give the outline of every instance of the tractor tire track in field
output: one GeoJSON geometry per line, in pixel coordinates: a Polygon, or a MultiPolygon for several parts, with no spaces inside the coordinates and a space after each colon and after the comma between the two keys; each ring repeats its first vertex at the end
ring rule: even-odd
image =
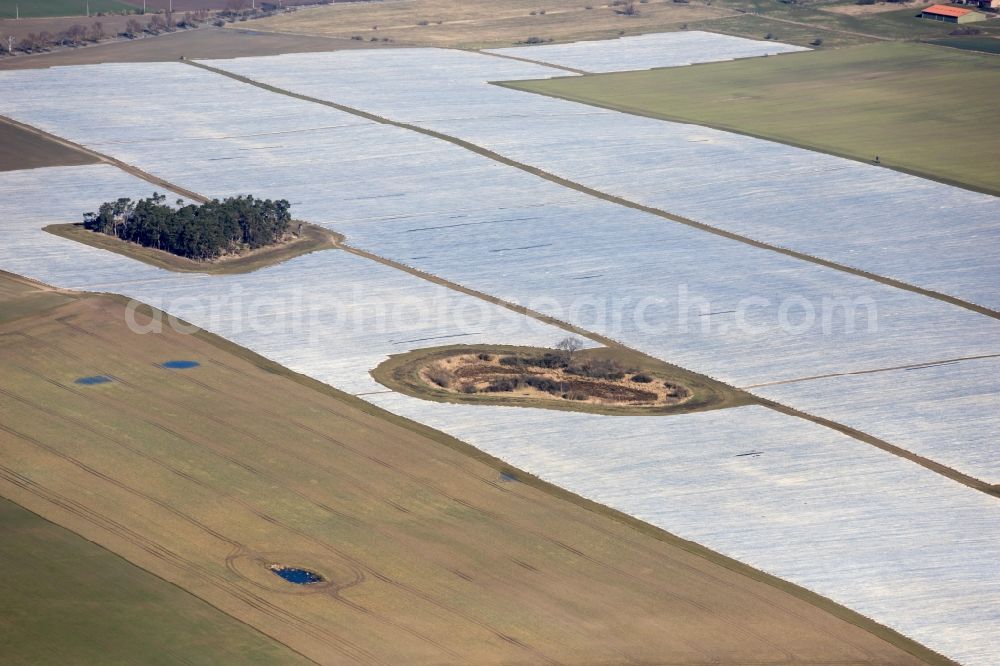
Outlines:
{"type": "MultiPolygon", "coordinates": [[[[0,393],[40,411],[50,418],[64,420],[104,439],[213,493],[221,496],[239,505],[256,517],[279,528],[287,530],[369,573],[375,578],[421,599],[429,604],[469,622],[507,642],[513,642],[548,663],[557,663],[535,648],[510,637],[489,624],[434,598],[428,593],[384,575],[353,556],[303,531],[288,525],[261,511],[245,500],[205,483],[143,451],[102,433],[78,419],[57,413],[42,405],[0,387],[0,393]]],[[[319,508],[332,513],[356,525],[373,529],[384,535],[382,531],[324,504],[317,503],[307,496],[285,486],[283,482],[234,458],[221,454],[212,447],[200,445],[174,430],[145,418],[135,417],[145,424],[163,431],[195,448],[204,449],[254,474],[278,484],[284,489],[319,508]]],[[[64,457],[92,474],[154,503],[180,518],[231,545],[241,545],[167,504],[129,487],[38,441],[33,440],[51,453],[64,457]]],[[[336,600],[379,621],[404,631],[458,659],[462,657],[434,639],[407,628],[382,614],[336,596],[336,600]]],[[[118,411],[129,410],[130,404],[126,401],[117,401],[86,394],[27,368],[15,365],[19,370],[84,399],[101,402],[118,411]]],[[[289,450],[288,454],[315,465],[317,461],[299,456],[289,450]]],[[[249,431],[243,430],[246,435],[263,443],[267,443],[249,431]]],[[[382,460],[377,462],[385,467],[397,469],[382,460]]],[[[361,492],[366,495],[374,494],[362,487],[361,492]]],[[[324,436],[331,442],[340,444],[338,440],[324,436]]],[[[314,433],[324,435],[318,431],[310,429],[314,433]]],[[[215,418],[222,425],[230,426],[215,418]]]]}
{"type": "MultiPolygon", "coordinates": [[[[136,532],[105,515],[100,514],[69,498],[46,488],[6,466],[0,465],[0,477],[126,541],[165,563],[196,576],[204,582],[235,598],[252,608],[317,640],[327,644],[353,661],[368,664],[382,663],[372,655],[343,638],[331,633],[322,626],[300,617],[233,583],[136,532]]],[[[55,456],[103,480],[105,477],[93,472],[72,457],[55,451],[31,437],[0,425],[0,429],[17,438],[49,452],[55,456]]],[[[147,499],[142,493],[122,484],[114,484],[139,497],[147,499]]],[[[232,550],[237,551],[244,547],[237,542],[230,541],[232,550]]]]}
{"type": "MultiPolygon", "coordinates": [[[[304,532],[291,527],[260,511],[249,502],[206,483],[144,451],[109,436],[75,418],[55,413],[44,406],[0,387],[0,394],[41,411],[52,419],[61,419],[108,441],[212,493],[220,496],[239,505],[256,517],[278,528],[290,531],[324,549],[329,550],[344,560],[354,559],[330,545],[304,532]]],[[[282,489],[299,496],[304,500],[325,511],[332,513],[358,527],[372,528],[354,517],[341,513],[322,503],[318,503],[288,487],[282,482],[236,460],[220,454],[215,450],[196,443],[175,431],[142,418],[146,425],[162,429],[171,436],[194,447],[207,450],[255,474],[281,485],[282,489]]],[[[243,548],[243,545],[226,537],[188,515],[156,499],[117,482],[112,478],[83,465],[70,456],[65,456],[35,440],[31,440],[55,455],[61,457],[100,478],[129,492],[133,492],[219,539],[235,547],[243,548]]],[[[458,659],[463,657],[435,640],[401,624],[378,612],[345,599],[336,594],[330,594],[336,601],[429,644],[458,659]]],[[[53,380],[49,380],[22,367],[16,367],[62,389],[88,399],[92,398],[53,380]]],[[[361,583],[365,579],[362,573],[356,581],[339,585],[337,592],[361,583]]],[[[123,402],[100,400],[110,407],[120,408],[128,404],[123,402]]],[[[0,423],[0,429],[25,438],[29,436],[10,430],[0,423]]],[[[355,566],[365,566],[359,561],[354,561],[355,566]]]]}

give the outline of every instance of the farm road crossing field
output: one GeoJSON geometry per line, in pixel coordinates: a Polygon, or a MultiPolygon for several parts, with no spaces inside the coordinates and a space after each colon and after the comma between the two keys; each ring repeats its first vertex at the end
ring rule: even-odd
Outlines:
{"type": "MultiPolygon", "coordinates": [[[[354,244],[487,293],[499,293],[527,303],[543,293],[567,305],[582,294],[640,298],[663,290],[664,276],[647,268],[669,262],[671,281],[686,283],[693,292],[729,304],[752,294],[805,294],[814,299],[830,294],[877,297],[881,314],[877,332],[827,336],[817,327],[807,335],[788,335],[772,327],[770,335],[651,335],[648,330],[599,330],[652,354],[740,386],[954,358],[956,335],[964,341],[958,355],[996,354],[995,321],[916,295],[749,247],[602,201],[492,162],[458,147],[397,128],[385,128],[323,106],[271,93],[187,66],[167,63],[22,73],[39,90],[29,98],[22,96],[25,118],[111,151],[126,160],[187,187],[208,188],[213,196],[244,191],[247,181],[266,184],[262,194],[289,197],[305,217],[345,231],[354,244]],[[131,115],[115,116],[84,108],[71,120],[42,91],[78,82],[85,72],[91,82],[129,79],[128,96],[151,119],[177,106],[171,85],[184,87],[186,117],[197,117],[200,136],[193,137],[193,127],[137,126],[131,115]],[[234,113],[230,109],[260,105],[274,114],[266,120],[234,113]],[[574,257],[561,279],[539,283],[538,276],[574,257]],[[709,275],[704,271],[703,256],[714,257],[720,268],[709,275]],[[144,151],[143,140],[160,136],[157,152],[144,151]],[[353,197],[341,197],[333,183],[349,184],[353,197]],[[474,234],[448,224],[481,223],[474,234]],[[438,219],[443,209],[458,220],[442,225],[438,219]],[[513,255],[523,270],[508,271],[513,255]],[[450,187],[440,188],[441,173],[447,173],[450,187]],[[513,254],[493,250],[530,246],[513,254]],[[220,89],[231,105],[219,104],[220,89]],[[261,132],[267,126],[283,133],[261,132]]],[[[27,271],[48,269],[36,277],[69,286],[120,284],[125,269],[89,260],[85,272],[71,259],[41,263],[29,259],[42,249],[32,217],[49,220],[53,213],[45,208],[24,218],[25,232],[9,261],[27,271]]],[[[359,392],[370,390],[372,358],[336,359],[313,352],[299,341],[247,336],[240,342],[261,351],[288,354],[278,359],[359,392]]],[[[325,275],[327,285],[358,272],[353,262],[328,260],[320,255],[293,267],[231,283],[283,294],[307,275],[325,275]]],[[[475,111],[483,115],[459,127],[513,138],[513,123],[503,123],[492,113],[497,101],[525,94],[474,83],[454,94],[467,101],[481,91],[490,104],[475,111]]],[[[310,62],[319,72],[319,93],[328,78],[356,68],[339,66],[342,54],[227,61],[226,66],[277,67],[285,58],[310,62]]],[[[542,121],[561,137],[578,116],[543,117],[546,110],[588,107],[528,94],[525,110],[534,114],[523,133],[542,121]]],[[[127,287],[143,300],[175,296],[204,291],[193,282],[173,278],[141,284],[131,269],[127,287]]],[[[468,59],[469,80],[494,63],[537,71],[543,68],[486,56],[446,54],[439,57],[468,59]]],[[[25,212],[31,210],[34,174],[26,183],[11,177],[9,193],[25,212]]],[[[422,96],[415,111],[442,117],[441,126],[450,128],[447,104],[422,96]]],[[[971,214],[943,229],[965,253],[970,240],[954,227],[977,223],[971,214]]],[[[685,141],[682,133],[677,142],[692,159],[701,159],[704,144],[685,141]]],[[[529,340],[492,339],[492,343],[553,344],[559,333],[529,340]]],[[[364,102],[375,92],[359,84],[339,87],[364,102]]],[[[654,310],[655,325],[670,324],[674,310],[654,310]]],[[[716,175],[732,166],[722,153],[710,166],[716,175]]],[[[821,189],[830,183],[804,168],[802,176],[821,189]]],[[[81,181],[51,178],[69,195],[81,181]]],[[[375,58],[414,58],[409,52],[366,54],[375,58]]],[[[379,276],[375,282],[391,294],[398,282],[379,276]]],[[[453,328],[399,339],[471,332],[453,328]]],[[[379,351],[370,339],[341,346],[379,351]]],[[[737,169],[731,186],[754,187],[737,169]]],[[[977,271],[975,284],[992,285],[988,271],[977,271]]],[[[938,242],[935,250],[944,266],[954,265],[938,242]]],[[[600,109],[590,123],[618,114],[600,109]]],[[[805,160],[833,158],[795,150],[805,160]]],[[[81,197],[82,211],[94,207],[95,201],[81,197]]],[[[79,215],[69,198],[65,215],[79,215]]],[[[613,133],[618,124],[607,122],[600,125],[613,133]]],[[[593,141],[579,144],[580,151],[593,148],[593,141]]],[[[641,165],[627,172],[642,177],[641,165]]],[[[921,451],[935,450],[921,441],[921,451]]]]}
{"type": "Polygon", "coordinates": [[[0,119],[0,171],[27,169],[50,166],[61,166],[78,165],[95,163],[97,159],[90,155],[16,126],[0,119]]]}

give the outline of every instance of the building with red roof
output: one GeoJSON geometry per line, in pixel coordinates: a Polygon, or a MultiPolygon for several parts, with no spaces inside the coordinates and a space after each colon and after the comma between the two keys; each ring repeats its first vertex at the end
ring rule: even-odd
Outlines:
{"type": "Polygon", "coordinates": [[[938,4],[927,8],[922,11],[920,15],[921,18],[929,19],[953,23],[966,23],[983,20],[986,18],[983,14],[955,6],[938,4]]]}

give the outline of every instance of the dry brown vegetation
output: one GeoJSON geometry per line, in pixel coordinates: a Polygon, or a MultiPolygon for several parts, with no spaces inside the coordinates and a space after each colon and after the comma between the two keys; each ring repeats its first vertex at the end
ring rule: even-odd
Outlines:
{"type": "Polygon", "coordinates": [[[101,23],[106,36],[112,36],[124,31],[130,20],[139,20],[144,26],[151,16],[110,14],[108,15],[87,17],[83,16],[53,17],[10,19],[0,19],[0,35],[4,40],[2,47],[5,52],[7,46],[6,39],[8,35],[15,37],[15,45],[30,34],[48,33],[55,35],[67,31],[77,24],[89,29],[97,22],[101,23]]]}
{"type": "Polygon", "coordinates": [[[682,385],[665,377],[626,367],[611,359],[594,359],[576,364],[567,355],[554,350],[541,355],[520,354],[458,353],[432,361],[417,371],[417,375],[430,386],[463,395],[486,394],[501,401],[513,397],[542,401],[557,401],[570,400],[581,404],[653,407],[678,405],[692,398],[692,392],[682,385]]]}
{"type": "Polygon", "coordinates": [[[756,401],[753,396],[706,377],[624,348],[595,348],[576,351],[568,361],[550,363],[551,358],[565,358],[559,350],[511,346],[453,345],[417,350],[393,356],[372,371],[373,378],[391,389],[429,400],[478,404],[497,404],[599,413],[610,415],[683,413],[751,404],[756,401]]]}
{"type": "MultiPolygon", "coordinates": [[[[662,661],[666,654],[672,663],[738,662],[912,664],[920,661],[884,639],[918,652],[921,648],[823,599],[546,485],[452,439],[379,410],[206,334],[134,334],[125,325],[122,299],[55,293],[60,301],[21,306],[0,325],[0,494],[180,586],[320,663],[497,663],[662,661]],[[290,562],[319,572],[329,584],[298,588],[276,577],[265,565],[290,562]],[[202,365],[190,370],[169,370],[159,365],[170,359],[194,359],[202,365]],[[111,378],[105,385],[81,386],[74,380],[95,374],[111,378]]],[[[0,276],[0,314],[42,289],[10,276],[0,276]]]]}
{"type": "Polygon", "coordinates": [[[393,0],[386,2],[358,4],[348,3],[303,9],[254,22],[254,29],[282,32],[341,37],[359,36],[366,40],[373,36],[387,37],[397,44],[428,46],[477,48],[509,45],[525,42],[532,37],[542,40],[567,41],[616,37],[620,34],[635,34],[679,29],[686,22],[734,15],[734,11],[701,3],[685,4],[661,1],[635,5],[637,14],[623,15],[623,6],[612,6],[607,2],[589,2],[585,0],[506,0],[502,3],[486,0],[468,0],[461,2],[450,0],[393,0]]]}

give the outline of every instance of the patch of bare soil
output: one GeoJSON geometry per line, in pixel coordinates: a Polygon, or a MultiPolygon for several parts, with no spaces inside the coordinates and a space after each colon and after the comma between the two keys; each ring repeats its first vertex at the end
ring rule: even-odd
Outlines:
{"type": "Polygon", "coordinates": [[[26,130],[0,119],[0,171],[6,171],[55,166],[70,166],[96,163],[98,160],[92,156],[40,135],[26,130]]]}

